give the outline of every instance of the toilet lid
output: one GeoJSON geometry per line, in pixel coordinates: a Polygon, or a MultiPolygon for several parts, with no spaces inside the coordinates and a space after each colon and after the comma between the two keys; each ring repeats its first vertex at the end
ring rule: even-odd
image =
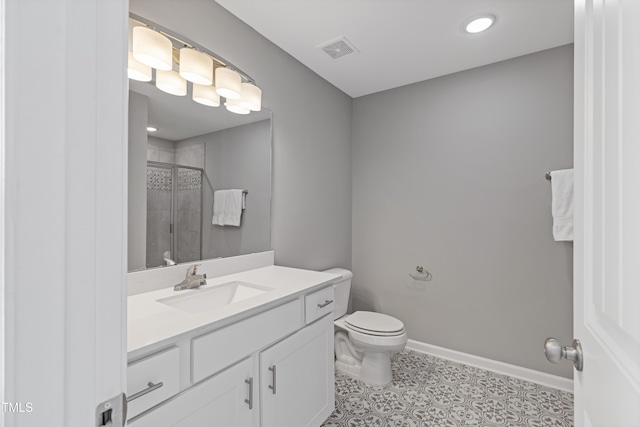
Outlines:
{"type": "Polygon", "coordinates": [[[345,319],[345,323],[355,329],[369,334],[384,335],[395,335],[403,332],[404,326],[402,322],[394,317],[379,313],[362,311],[357,311],[345,319]]]}

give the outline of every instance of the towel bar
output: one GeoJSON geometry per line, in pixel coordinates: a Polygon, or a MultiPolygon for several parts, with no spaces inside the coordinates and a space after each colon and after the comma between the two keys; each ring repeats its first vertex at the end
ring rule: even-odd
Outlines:
{"type": "Polygon", "coordinates": [[[552,177],[551,178],[551,174],[552,173],[548,172],[545,174],[545,178],[549,181],[551,181],[552,177]]]}

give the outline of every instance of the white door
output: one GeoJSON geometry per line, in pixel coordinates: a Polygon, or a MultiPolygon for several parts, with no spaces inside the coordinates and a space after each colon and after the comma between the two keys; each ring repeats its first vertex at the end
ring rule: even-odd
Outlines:
{"type": "Polygon", "coordinates": [[[575,203],[575,244],[574,335],[583,342],[584,371],[575,373],[575,426],[624,427],[640,425],[640,25],[640,2],[636,0],[576,0],[575,53],[575,203]]]}
{"type": "Polygon", "coordinates": [[[0,305],[2,329],[0,387],[4,407],[0,414],[0,426],[22,427],[41,426],[89,427],[107,424],[122,425],[122,395],[126,382],[126,190],[127,152],[126,121],[127,89],[126,74],[127,0],[0,0],[0,135],[0,238],[0,305]],[[105,408],[102,403],[112,398],[116,399],[105,408]]]}

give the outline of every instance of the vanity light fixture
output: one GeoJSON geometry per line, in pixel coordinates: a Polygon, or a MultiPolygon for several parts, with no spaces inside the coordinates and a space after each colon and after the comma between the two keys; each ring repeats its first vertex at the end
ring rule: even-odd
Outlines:
{"type": "Polygon", "coordinates": [[[216,107],[220,106],[220,95],[216,91],[214,86],[209,85],[205,85],[193,84],[193,91],[192,98],[194,101],[207,106],[216,107]]]}
{"type": "Polygon", "coordinates": [[[157,88],[172,95],[183,96],[189,91],[187,81],[192,83],[192,99],[201,104],[214,107],[220,106],[220,96],[227,98],[225,104],[229,111],[239,114],[248,114],[252,111],[261,111],[262,92],[251,77],[222,58],[205,48],[168,29],[139,16],[129,13],[130,41],[128,73],[129,78],[141,81],[152,81],[153,74],[151,68],[155,68],[155,84],[157,88]],[[179,71],[174,71],[174,61],[177,66],[179,71]]]}
{"type": "Polygon", "coordinates": [[[129,79],[145,82],[148,82],[152,80],[152,68],[146,65],[141,63],[134,58],[132,52],[128,52],[128,63],[127,74],[129,79]]]}
{"type": "Polygon", "coordinates": [[[141,26],[135,26],[132,31],[132,47],[133,57],[141,63],[156,69],[168,71],[172,69],[172,43],[167,37],[149,28],[141,26]]]}
{"type": "Polygon", "coordinates": [[[242,83],[241,87],[242,87],[240,102],[241,106],[252,111],[261,111],[261,103],[262,91],[256,86],[250,83],[242,83]]]}
{"type": "Polygon", "coordinates": [[[146,128],[148,132],[156,132],[158,129],[156,127],[152,126],[147,126],[147,128],[146,128]]]}
{"type": "Polygon", "coordinates": [[[216,91],[219,95],[224,97],[228,100],[238,100],[241,98],[242,84],[241,86],[242,80],[240,74],[230,69],[224,67],[220,67],[215,69],[215,81],[216,91]]]}
{"type": "Polygon", "coordinates": [[[240,101],[239,100],[227,99],[225,103],[226,109],[231,112],[238,114],[245,115],[250,113],[250,110],[240,105],[240,101]]]}
{"type": "Polygon", "coordinates": [[[170,70],[169,71],[157,70],[156,73],[156,87],[161,90],[172,95],[181,96],[186,95],[187,91],[187,82],[176,71],[170,70]]]}
{"type": "Polygon", "coordinates": [[[495,23],[496,17],[490,14],[478,16],[472,19],[466,24],[465,29],[468,33],[475,34],[484,31],[488,29],[495,23]]]}
{"type": "Polygon", "coordinates": [[[199,85],[211,85],[213,82],[213,61],[210,56],[207,55],[194,49],[185,47],[185,48],[180,49],[179,60],[179,74],[186,80],[199,85]]]}

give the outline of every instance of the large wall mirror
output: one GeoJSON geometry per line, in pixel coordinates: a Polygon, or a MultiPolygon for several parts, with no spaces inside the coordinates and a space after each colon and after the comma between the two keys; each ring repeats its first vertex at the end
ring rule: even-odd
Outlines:
{"type": "Polygon", "coordinates": [[[129,80],[129,189],[128,271],[132,271],[206,259],[239,255],[269,250],[271,246],[271,111],[264,109],[245,115],[234,114],[223,107],[209,107],[193,102],[191,98],[191,84],[187,96],[175,96],[158,90],[153,83],[129,80]],[[243,191],[244,202],[239,226],[212,224],[215,191],[232,189],[243,191]]]}

